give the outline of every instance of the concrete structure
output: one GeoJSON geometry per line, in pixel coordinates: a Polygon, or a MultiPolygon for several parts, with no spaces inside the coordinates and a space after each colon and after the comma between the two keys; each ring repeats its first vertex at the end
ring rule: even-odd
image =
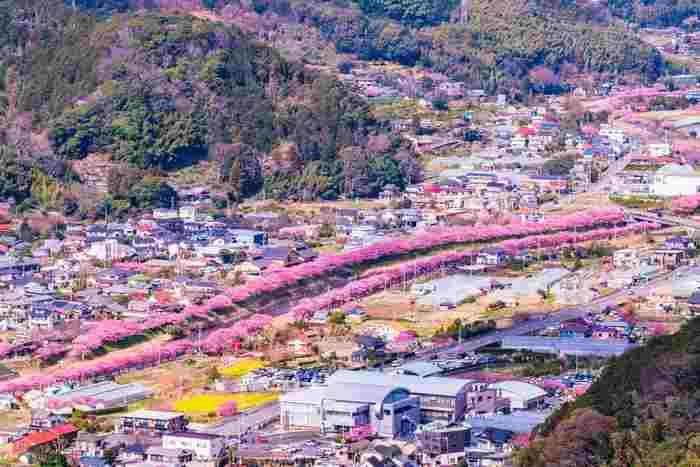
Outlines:
{"type": "Polygon", "coordinates": [[[672,153],[672,149],[670,144],[666,143],[654,143],[648,145],[647,149],[649,154],[653,157],[661,157],[668,156],[672,153]]]}
{"type": "Polygon", "coordinates": [[[465,447],[470,444],[470,426],[464,423],[456,424],[450,424],[441,421],[437,421],[419,427],[416,432],[416,438],[422,465],[457,465],[465,454],[465,447]]]}
{"type": "MultiPolygon", "coordinates": [[[[502,348],[506,349],[525,350],[566,355],[592,355],[608,357],[620,355],[629,349],[636,346],[627,341],[618,339],[612,340],[594,340],[587,338],[566,338],[531,336],[507,336],[502,339],[502,348]]],[[[609,326],[609,323],[603,323],[609,326]]]]}
{"type": "Polygon", "coordinates": [[[629,248],[631,249],[624,249],[618,250],[613,253],[613,265],[617,268],[635,268],[639,267],[640,261],[639,251],[636,249],[629,248]]]}
{"type": "Polygon", "coordinates": [[[513,380],[494,383],[490,384],[489,388],[500,391],[501,396],[510,400],[512,410],[515,409],[525,410],[540,407],[543,403],[547,395],[545,391],[538,386],[529,383],[513,380]]]}
{"type": "Polygon", "coordinates": [[[219,459],[225,454],[225,446],[223,438],[215,435],[191,432],[177,432],[165,434],[162,439],[162,447],[168,449],[180,449],[192,452],[196,460],[207,461],[219,459]]]}
{"type": "Polygon", "coordinates": [[[177,412],[146,410],[139,410],[121,416],[117,419],[114,430],[118,433],[139,433],[158,436],[170,432],[176,432],[184,430],[187,423],[184,413],[177,412]]]}
{"type": "Polygon", "coordinates": [[[700,174],[696,173],[692,166],[677,164],[668,164],[657,171],[654,175],[652,180],[650,194],[662,197],[681,196],[697,194],[700,190],[700,174]]]}
{"type": "Polygon", "coordinates": [[[143,465],[157,467],[166,465],[170,467],[185,467],[193,460],[193,456],[191,452],[179,449],[168,449],[154,446],[148,448],[145,453],[147,460],[143,465]]]}
{"type": "Polygon", "coordinates": [[[414,431],[419,421],[420,409],[418,398],[412,397],[407,389],[393,385],[387,386],[372,384],[338,383],[327,386],[284,394],[280,399],[280,411],[282,424],[285,429],[296,427],[309,427],[318,428],[323,432],[348,432],[354,428],[370,425],[375,433],[381,436],[400,438],[410,436],[414,431]]]}
{"type": "Polygon", "coordinates": [[[68,392],[50,398],[49,404],[58,408],[53,412],[62,412],[70,414],[71,410],[78,409],[84,412],[112,409],[120,407],[125,407],[131,403],[145,399],[153,395],[153,391],[139,383],[122,384],[118,384],[111,381],[106,381],[90,385],[83,386],[68,392]]]}
{"type": "Polygon", "coordinates": [[[434,420],[457,421],[463,419],[467,406],[467,394],[473,390],[473,381],[442,377],[423,377],[408,375],[394,375],[380,372],[339,370],[328,378],[328,384],[377,384],[385,386],[397,386],[405,388],[414,396],[418,397],[420,401],[421,423],[426,423],[434,420]]]}

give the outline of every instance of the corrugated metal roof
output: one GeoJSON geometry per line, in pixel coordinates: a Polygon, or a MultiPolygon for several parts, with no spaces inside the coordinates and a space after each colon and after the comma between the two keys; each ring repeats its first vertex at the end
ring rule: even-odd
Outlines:
{"type": "Polygon", "coordinates": [[[504,381],[490,384],[488,388],[497,389],[514,394],[526,400],[532,400],[546,396],[546,392],[541,388],[533,384],[521,381],[512,380],[510,381],[504,381]]]}
{"type": "MultiPolygon", "coordinates": [[[[530,336],[507,336],[502,339],[502,347],[512,349],[525,349],[529,350],[553,353],[561,353],[573,355],[619,355],[636,346],[624,340],[596,340],[585,338],[565,338],[530,336]]],[[[610,326],[609,322],[603,324],[610,326]]]]}
{"type": "Polygon", "coordinates": [[[443,371],[440,367],[432,363],[423,361],[413,361],[405,364],[400,367],[399,366],[399,370],[406,373],[410,373],[416,375],[420,377],[427,377],[431,375],[439,374],[443,371]]]}
{"type": "Polygon", "coordinates": [[[509,431],[515,433],[529,433],[538,425],[544,422],[551,412],[524,412],[520,411],[514,414],[503,415],[483,416],[466,417],[464,421],[476,429],[485,429],[490,428],[509,431]]]}
{"type": "Polygon", "coordinates": [[[122,417],[131,418],[145,419],[150,420],[154,420],[167,421],[175,419],[179,417],[182,417],[186,414],[179,412],[161,411],[147,410],[140,410],[133,412],[122,415],[122,417]]]}
{"type": "Polygon", "coordinates": [[[380,406],[391,393],[397,390],[402,389],[394,385],[389,386],[373,384],[364,384],[349,382],[335,383],[331,382],[327,388],[323,398],[327,400],[346,402],[350,402],[371,403],[380,406]]]}
{"type": "Polygon", "coordinates": [[[673,129],[680,129],[689,126],[696,125],[700,124],[700,116],[693,116],[684,118],[678,120],[673,123],[673,129]]]}
{"type": "Polygon", "coordinates": [[[286,393],[281,395],[279,401],[283,403],[314,404],[319,406],[324,396],[326,388],[324,387],[311,387],[305,389],[286,393]]]}
{"type": "Polygon", "coordinates": [[[397,387],[403,387],[413,394],[433,395],[451,397],[455,397],[461,392],[465,390],[469,383],[468,381],[444,377],[428,377],[422,378],[417,376],[389,374],[369,371],[359,371],[339,370],[328,378],[328,384],[334,384],[338,383],[343,384],[349,383],[360,384],[379,385],[397,387]]]}

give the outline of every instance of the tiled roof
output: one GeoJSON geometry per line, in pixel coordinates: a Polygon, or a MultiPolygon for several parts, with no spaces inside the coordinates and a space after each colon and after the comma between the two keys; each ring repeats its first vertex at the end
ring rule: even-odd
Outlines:
{"type": "Polygon", "coordinates": [[[64,425],[59,425],[47,431],[30,433],[17,441],[13,444],[13,451],[16,455],[24,453],[37,446],[47,444],[54,441],[67,434],[74,433],[79,430],[73,425],[69,424],[62,424],[64,425]]]}

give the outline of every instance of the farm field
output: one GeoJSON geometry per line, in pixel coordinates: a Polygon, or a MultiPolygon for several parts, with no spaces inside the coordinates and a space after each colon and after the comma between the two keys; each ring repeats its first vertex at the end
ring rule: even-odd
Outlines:
{"type": "Polygon", "coordinates": [[[277,400],[279,396],[277,393],[264,393],[253,392],[249,393],[234,393],[228,394],[220,393],[195,395],[178,400],[173,403],[174,410],[183,412],[189,415],[202,415],[214,412],[223,404],[231,401],[235,402],[239,411],[242,411],[258,407],[277,400]]]}
{"type": "Polygon", "coordinates": [[[265,367],[266,365],[262,360],[246,358],[247,359],[241,359],[237,361],[232,365],[217,369],[222,376],[229,378],[239,378],[257,369],[265,367]]]}

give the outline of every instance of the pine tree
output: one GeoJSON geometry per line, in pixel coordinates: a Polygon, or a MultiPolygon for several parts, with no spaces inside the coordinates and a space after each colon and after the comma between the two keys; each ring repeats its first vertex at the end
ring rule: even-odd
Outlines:
{"type": "Polygon", "coordinates": [[[233,200],[239,200],[241,196],[241,166],[240,159],[235,159],[232,164],[229,177],[229,197],[233,200]]]}

